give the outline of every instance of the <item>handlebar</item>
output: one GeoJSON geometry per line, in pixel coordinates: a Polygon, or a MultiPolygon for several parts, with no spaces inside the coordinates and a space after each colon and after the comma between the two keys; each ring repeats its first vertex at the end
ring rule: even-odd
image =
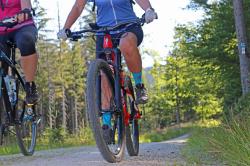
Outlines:
{"type": "Polygon", "coordinates": [[[138,25],[143,26],[145,23],[145,16],[143,15],[142,17],[135,21],[123,23],[117,25],[112,27],[92,27],[90,23],[91,29],[87,29],[79,31],[72,32],[69,30],[68,29],[67,36],[68,38],[73,41],[76,41],[86,36],[83,35],[86,33],[105,34],[109,33],[113,31],[119,31],[119,33],[126,32],[126,30],[130,27],[134,25],[138,25]]]}
{"type": "Polygon", "coordinates": [[[0,21],[0,27],[12,28],[13,27],[18,24],[18,19],[17,15],[20,14],[28,14],[28,20],[30,17],[31,19],[34,14],[34,10],[30,9],[32,10],[28,9],[25,9],[21,11],[16,15],[12,17],[5,18],[4,20],[0,21]]]}
{"type": "Polygon", "coordinates": [[[9,18],[5,18],[4,20],[0,21],[0,27],[12,28],[13,27],[18,24],[16,17],[11,17],[9,18]]]}

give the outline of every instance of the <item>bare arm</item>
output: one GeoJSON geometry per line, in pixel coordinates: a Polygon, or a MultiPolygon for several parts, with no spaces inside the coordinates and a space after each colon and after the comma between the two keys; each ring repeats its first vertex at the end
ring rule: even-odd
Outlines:
{"type": "Polygon", "coordinates": [[[21,0],[21,7],[22,11],[24,9],[31,9],[32,8],[31,1],[29,0],[21,0]]]}
{"type": "Polygon", "coordinates": [[[87,0],[76,0],[74,5],[71,10],[68,16],[64,26],[64,29],[70,29],[73,24],[74,24],[77,19],[81,14],[84,8],[86,3],[87,3],[87,0]]]}
{"type": "Polygon", "coordinates": [[[136,0],[137,4],[145,11],[149,8],[151,8],[151,5],[149,0],[136,0]]]}

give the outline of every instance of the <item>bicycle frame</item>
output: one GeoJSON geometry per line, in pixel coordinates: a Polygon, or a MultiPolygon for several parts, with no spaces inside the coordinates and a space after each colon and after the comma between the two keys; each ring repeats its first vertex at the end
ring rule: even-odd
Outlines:
{"type": "Polygon", "coordinates": [[[126,90],[124,85],[125,81],[125,77],[124,72],[122,68],[121,57],[121,53],[120,49],[116,47],[116,48],[113,47],[112,38],[110,34],[105,34],[103,41],[103,48],[105,55],[106,53],[107,62],[112,66],[114,70],[115,82],[115,99],[118,109],[118,111],[123,113],[124,117],[124,122],[127,127],[129,125],[129,121],[131,117],[131,114],[135,115],[134,118],[136,119],[140,119],[141,117],[141,115],[137,106],[133,103],[135,107],[136,110],[132,110],[135,111],[137,111],[130,114],[127,111],[127,106],[126,102],[124,98],[125,94],[132,98],[132,92],[130,92],[129,88],[126,88],[126,90]]]}
{"type": "MultiPolygon", "coordinates": [[[[102,52],[105,53],[107,59],[107,63],[112,66],[114,74],[115,80],[115,95],[116,107],[118,107],[118,111],[116,111],[120,113],[123,112],[126,127],[127,126],[128,126],[130,122],[131,119],[139,119],[141,118],[141,114],[136,104],[134,103],[134,108],[132,113],[127,112],[127,108],[125,101],[124,96],[127,95],[132,98],[132,92],[130,92],[129,88],[125,88],[124,84],[125,76],[124,77],[121,61],[121,52],[119,48],[117,47],[113,47],[112,38],[110,34],[111,31],[120,31],[117,33],[126,32],[127,28],[133,25],[136,25],[143,26],[145,22],[145,17],[143,14],[142,18],[141,18],[134,22],[123,23],[115,26],[116,27],[107,27],[101,28],[97,26],[90,24],[91,29],[88,29],[75,32],[68,32],[67,36],[72,40],[70,41],[76,41],[84,37],[90,37],[82,35],[85,33],[94,33],[97,35],[103,34],[100,36],[104,36],[103,43],[103,48],[102,52]]],[[[100,89],[100,85],[98,85],[97,89],[100,89]]],[[[100,101],[102,99],[99,99],[99,103],[100,101]]],[[[100,105],[100,103],[97,104],[100,105]]]]}
{"type": "MultiPolygon", "coordinates": [[[[15,48],[13,45],[11,48],[11,59],[2,51],[0,49],[0,62],[5,63],[10,67],[11,67],[13,71],[12,70],[12,74],[16,74],[18,78],[19,79],[23,81],[21,82],[24,87],[24,83],[25,84],[21,76],[16,68],[15,53],[15,48]]],[[[1,66],[0,67],[2,70],[1,66]]]]}

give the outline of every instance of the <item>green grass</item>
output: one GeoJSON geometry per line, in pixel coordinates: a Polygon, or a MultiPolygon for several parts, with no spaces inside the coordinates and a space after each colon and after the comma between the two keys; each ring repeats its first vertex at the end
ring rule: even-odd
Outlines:
{"type": "Polygon", "coordinates": [[[163,141],[170,139],[175,138],[182,135],[186,134],[190,132],[192,128],[191,124],[183,124],[179,126],[175,126],[163,129],[158,131],[154,131],[147,133],[141,134],[140,137],[140,143],[158,142],[163,141]]]}
{"type": "Polygon", "coordinates": [[[187,160],[189,164],[198,165],[212,165],[214,161],[218,160],[214,157],[217,155],[218,151],[212,150],[210,150],[209,135],[212,133],[210,133],[213,128],[208,128],[196,126],[197,127],[194,127],[190,137],[187,144],[183,150],[182,153],[185,157],[187,160]]]}
{"type": "Polygon", "coordinates": [[[183,153],[187,159],[189,163],[200,165],[217,165],[226,164],[234,166],[249,166],[250,164],[250,121],[249,116],[240,119],[234,118],[229,121],[225,119],[220,125],[210,126],[211,127],[205,126],[197,125],[194,129],[186,147],[184,148],[183,153]]]}
{"type": "MultiPolygon", "coordinates": [[[[79,134],[71,135],[73,134],[64,133],[62,129],[46,129],[43,133],[43,134],[39,136],[37,140],[36,151],[43,150],[53,149],[57,148],[61,148],[74,147],[86,145],[94,145],[95,141],[93,137],[91,129],[87,128],[80,130],[79,134]]],[[[167,128],[159,131],[154,131],[149,133],[143,134],[140,137],[140,141],[141,143],[150,142],[157,142],[162,141],[180,136],[184,134],[189,133],[191,128],[190,125],[182,125],[179,127],[175,127],[177,126],[167,128]]],[[[10,146],[1,146],[0,149],[0,155],[5,155],[16,154],[20,153],[19,146],[15,143],[10,146]]]]}
{"type": "Polygon", "coordinates": [[[16,143],[6,146],[0,146],[0,155],[15,154],[20,153],[20,151],[18,145],[16,143]]]}
{"type": "MultiPolygon", "coordinates": [[[[92,133],[92,132],[89,128],[85,128],[80,131],[79,134],[71,134],[65,133],[60,129],[46,129],[44,133],[38,137],[35,151],[52,149],[58,148],[62,148],[73,147],[88,145],[94,145],[95,143],[92,133]]],[[[20,153],[20,152],[19,148],[16,142],[12,144],[7,146],[0,146],[0,155],[5,155],[16,154],[20,153]]]]}
{"type": "Polygon", "coordinates": [[[249,166],[250,164],[250,128],[249,123],[250,125],[250,119],[246,119],[246,120],[241,119],[241,121],[236,120],[230,121],[230,124],[227,122],[221,126],[217,128],[215,128],[212,132],[212,137],[208,140],[211,144],[211,149],[215,149],[216,148],[219,154],[218,156],[224,161],[225,161],[231,165],[239,166],[237,165],[245,166],[249,166]]]}

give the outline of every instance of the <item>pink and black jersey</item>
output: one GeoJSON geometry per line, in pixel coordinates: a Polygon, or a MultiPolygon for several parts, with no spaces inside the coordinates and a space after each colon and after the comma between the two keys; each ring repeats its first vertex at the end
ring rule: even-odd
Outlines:
{"type": "MultiPolygon", "coordinates": [[[[0,20],[4,20],[3,19],[8,17],[12,17],[22,10],[21,7],[21,1],[19,0],[0,0],[0,20]]],[[[35,23],[33,21],[32,19],[24,22],[15,26],[16,27],[6,29],[6,27],[0,27],[0,34],[7,33],[14,31],[26,25],[30,25],[35,23]]]]}

